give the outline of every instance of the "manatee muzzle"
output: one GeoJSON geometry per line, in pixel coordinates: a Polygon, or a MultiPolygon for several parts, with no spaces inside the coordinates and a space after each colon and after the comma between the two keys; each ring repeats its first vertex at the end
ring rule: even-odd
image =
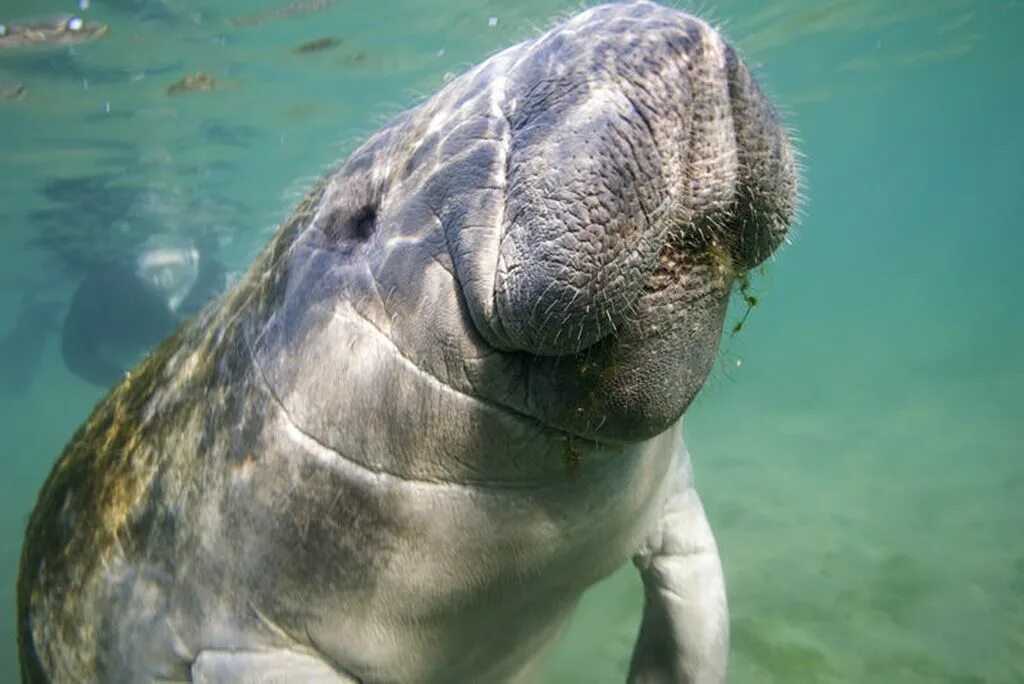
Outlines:
{"type": "Polygon", "coordinates": [[[774,111],[736,54],[709,25],[677,13],[668,22],[662,14],[647,23],[630,23],[625,36],[604,22],[589,41],[558,41],[558,34],[543,39],[510,77],[514,85],[507,110],[511,141],[506,168],[505,212],[494,278],[493,315],[483,322],[483,335],[498,348],[546,356],[578,354],[642,316],[644,293],[668,287],[693,273],[692,265],[712,266],[728,280],[762,262],[782,241],[795,210],[796,182],[792,151],[774,111]],[[570,65],[540,79],[536,72],[556,64],[570,65]]]}

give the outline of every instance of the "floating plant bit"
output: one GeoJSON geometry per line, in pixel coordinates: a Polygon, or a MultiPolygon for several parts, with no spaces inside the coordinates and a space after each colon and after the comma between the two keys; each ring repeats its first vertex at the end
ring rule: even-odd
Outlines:
{"type": "Polygon", "coordinates": [[[19,83],[0,83],[0,100],[7,100],[16,101],[24,99],[28,91],[27,87],[23,84],[19,83]]]}
{"type": "Polygon", "coordinates": [[[296,48],[296,52],[303,53],[312,53],[319,52],[339,46],[343,43],[342,39],[335,37],[325,37],[306,42],[296,48]]]}
{"type": "Polygon", "coordinates": [[[216,84],[216,80],[214,76],[205,72],[196,72],[167,87],[166,93],[170,95],[187,92],[204,91],[214,90],[216,84]]]}
{"type": "Polygon", "coordinates": [[[83,11],[88,10],[90,5],[90,0],[78,0],[78,4],[79,8],[83,11]]]}
{"type": "Polygon", "coordinates": [[[758,297],[751,293],[751,286],[749,272],[744,272],[738,279],[739,293],[747,307],[740,320],[733,327],[731,334],[735,335],[740,332],[745,324],[750,313],[759,303],[758,297]]]}
{"type": "Polygon", "coordinates": [[[13,49],[35,46],[49,46],[72,45],[101,37],[108,33],[108,28],[105,24],[85,22],[80,16],[65,14],[59,16],[25,20],[0,25],[0,48],[13,49]]]}
{"type": "Polygon", "coordinates": [[[492,28],[497,26],[498,24],[498,18],[495,16],[493,16],[488,19],[488,26],[492,28]]]}

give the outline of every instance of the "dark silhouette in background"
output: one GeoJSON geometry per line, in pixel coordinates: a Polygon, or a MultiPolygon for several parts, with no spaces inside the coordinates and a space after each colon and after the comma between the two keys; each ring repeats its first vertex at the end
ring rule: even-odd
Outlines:
{"type": "Polygon", "coordinates": [[[169,236],[152,236],[131,260],[108,262],[87,275],[72,297],[62,330],[62,353],[66,366],[78,376],[94,384],[107,387],[116,383],[157,344],[225,288],[226,270],[215,259],[200,252],[190,240],[169,236]]]}
{"type": "Polygon", "coordinates": [[[27,296],[20,303],[18,315],[12,328],[0,341],[0,389],[9,394],[21,394],[27,390],[36,374],[41,358],[44,344],[51,334],[60,328],[60,317],[65,306],[57,301],[40,301],[34,296],[27,296]]]}
{"type": "Polygon", "coordinates": [[[67,368],[86,381],[105,388],[115,384],[154,347],[226,287],[227,271],[212,255],[212,249],[199,249],[191,239],[172,235],[153,235],[127,256],[93,262],[67,304],[36,294],[29,295],[22,301],[13,327],[0,340],[0,390],[12,396],[27,391],[36,374],[46,342],[57,331],[61,331],[61,352],[67,368]]]}

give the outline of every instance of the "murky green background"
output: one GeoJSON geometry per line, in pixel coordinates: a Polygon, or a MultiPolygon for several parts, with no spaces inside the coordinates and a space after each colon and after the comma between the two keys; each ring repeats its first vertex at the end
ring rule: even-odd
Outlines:
{"type": "MultiPolygon", "coordinates": [[[[724,338],[719,365],[688,417],[687,432],[704,501],[718,536],[728,577],[733,625],[732,682],[1024,682],[1024,239],[1024,3],[1014,0],[702,0],[694,10],[722,24],[786,114],[805,152],[806,201],[795,239],[754,282],[761,301],[738,336],[724,338]]],[[[338,0],[306,15],[275,12],[278,1],[95,0],[84,16],[111,25],[107,39],[71,49],[0,53],[0,82],[22,82],[29,90],[23,101],[0,101],[0,338],[7,340],[0,370],[28,377],[21,386],[0,391],[0,681],[15,681],[14,582],[23,526],[41,481],[64,444],[102,393],[65,369],[53,326],[18,331],[19,312],[46,303],[64,306],[83,275],[105,255],[129,249],[155,231],[212,239],[230,270],[242,270],[311,180],[387,119],[496,49],[529,36],[577,5],[559,0],[403,2],[338,0]],[[221,85],[214,91],[167,96],[168,85],[197,70],[212,73],[221,85]],[[332,50],[298,55],[296,46],[327,35],[342,39],[332,50]]],[[[590,592],[549,670],[548,682],[622,682],[639,614],[639,583],[628,568],[590,592]]],[[[77,8],[64,0],[0,0],[0,21],[77,8]]]]}

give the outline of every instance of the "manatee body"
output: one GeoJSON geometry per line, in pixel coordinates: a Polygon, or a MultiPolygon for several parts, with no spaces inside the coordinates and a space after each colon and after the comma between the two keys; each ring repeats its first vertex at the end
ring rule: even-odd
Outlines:
{"type": "Polygon", "coordinates": [[[787,135],[743,64],[710,26],[685,14],[644,2],[592,8],[545,34],[494,56],[382,129],[312,190],[237,285],[170,338],[107,397],[75,436],[44,485],[28,526],[18,585],[19,643],[25,681],[490,682],[528,680],[538,671],[584,590],[632,558],[645,582],[645,606],[629,675],[633,681],[721,682],[728,642],[726,599],[716,547],[694,486],[680,419],[713,364],[732,282],[781,243],[794,212],[796,177],[787,135]]]}

